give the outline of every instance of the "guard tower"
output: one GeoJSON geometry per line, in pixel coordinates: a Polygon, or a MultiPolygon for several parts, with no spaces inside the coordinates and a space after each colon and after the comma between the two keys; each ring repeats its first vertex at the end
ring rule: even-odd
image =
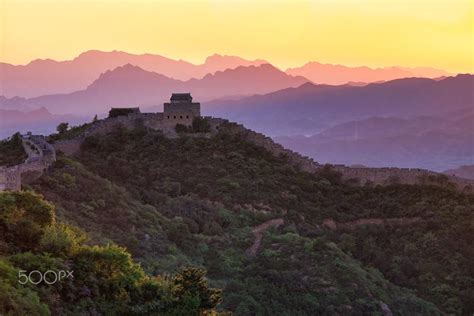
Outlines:
{"type": "Polygon", "coordinates": [[[174,125],[179,124],[190,126],[192,122],[195,117],[200,117],[200,103],[192,102],[193,99],[190,93],[173,93],[170,99],[170,103],[164,103],[164,108],[163,119],[165,123],[174,125]]]}

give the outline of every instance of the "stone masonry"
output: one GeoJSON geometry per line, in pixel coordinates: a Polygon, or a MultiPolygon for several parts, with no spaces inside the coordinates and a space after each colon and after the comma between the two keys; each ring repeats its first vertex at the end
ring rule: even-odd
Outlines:
{"type": "Polygon", "coordinates": [[[46,141],[45,137],[41,135],[33,135],[30,133],[24,135],[22,140],[24,149],[28,156],[26,160],[22,163],[11,167],[0,166],[0,191],[10,190],[15,191],[21,189],[22,181],[25,178],[34,179],[40,176],[56,159],[56,155],[54,147],[46,141]]]}

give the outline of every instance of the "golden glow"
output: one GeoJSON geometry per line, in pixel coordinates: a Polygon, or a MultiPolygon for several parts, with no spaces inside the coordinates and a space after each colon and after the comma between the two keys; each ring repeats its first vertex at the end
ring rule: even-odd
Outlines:
{"type": "Polygon", "coordinates": [[[392,0],[256,1],[170,1],[133,0],[123,1],[111,0],[91,1],[69,0],[0,0],[0,61],[18,64],[26,63],[35,58],[70,59],[88,49],[111,50],[121,50],[134,53],[154,53],[173,58],[199,63],[207,56],[214,53],[237,55],[248,58],[263,58],[282,68],[301,65],[308,61],[353,65],[384,66],[396,65],[405,66],[427,66],[440,68],[454,72],[473,72],[473,14],[474,0],[392,0]]]}

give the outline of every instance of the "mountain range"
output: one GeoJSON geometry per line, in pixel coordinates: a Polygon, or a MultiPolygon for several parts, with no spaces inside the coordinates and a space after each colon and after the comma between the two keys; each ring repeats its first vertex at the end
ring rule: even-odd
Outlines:
{"type": "Polygon", "coordinates": [[[66,94],[47,95],[28,99],[24,98],[0,99],[0,108],[29,109],[44,107],[56,114],[86,114],[91,115],[108,111],[111,106],[120,107],[137,106],[148,107],[158,105],[159,109],[163,102],[167,102],[172,92],[191,92],[197,102],[226,97],[242,96],[267,93],[288,87],[297,87],[308,81],[304,78],[288,75],[269,64],[264,64],[257,66],[240,66],[234,69],[229,69],[212,74],[208,74],[201,79],[192,79],[185,81],[169,78],[163,75],[145,70],[137,66],[127,64],[104,73],[85,89],[66,94]]]}
{"type": "Polygon", "coordinates": [[[392,67],[372,68],[364,66],[362,67],[350,67],[342,65],[324,64],[316,62],[310,62],[300,67],[286,69],[287,74],[303,76],[316,83],[335,85],[354,83],[368,83],[384,81],[388,81],[396,79],[414,77],[437,78],[453,75],[445,71],[427,67],[416,67],[412,68],[404,67],[392,67]]]}
{"type": "Polygon", "coordinates": [[[441,116],[459,111],[461,116],[463,112],[474,107],[473,97],[474,75],[458,75],[440,80],[421,78],[413,78],[399,79],[381,83],[375,83],[360,87],[347,85],[335,86],[308,83],[296,88],[289,88],[264,95],[253,96],[236,100],[222,100],[205,103],[204,112],[209,115],[226,117],[272,136],[285,135],[313,135],[332,126],[351,121],[366,119],[372,117],[386,117],[413,118],[419,116],[441,116]]]}
{"type": "Polygon", "coordinates": [[[284,89],[273,93],[236,100],[210,102],[205,104],[204,111],[207,115],[226,117],[269,135],[286,147],[311,157],[321,163],[360,164],[372,167],[382,167],[389,166],[422,168],[440,171],[474,163],[474,110],[473,91],[474,75],[459,75],[439,80],[415,78],[401,79],[358,87],[346,85],[338,86],[316,85],[308,83],[296,88],[284,89]]]}
{"type": "Polygon", "coordinates": [[[326,162],[375,166],[421,167],[441,171],[473,163],[473,136],[474,80],[472,75],[445,76],[449,73],[434,69],[392,67],[386,68],[350,67],[312,62],[302,67],[289,69],[285,72],[261,60],[250,61],[239,57],[215,55],[209,57],[200,65],[149,54],[137,55],[120,52],[87,51],[71,61],[36,60],[25,66],[0,65],[2,92],[10,97],[0,96],[0,136],[5,137],[16,131],[46,133],[52,132],[59,122],[68,121],[73,124],[89,120],[96,114],[103,116],[112,107],[140,106],[143,111],[160,111],[172,92],[191,92],[195,101],[202,103],[202,110],[205,115],[227,118],[269,135],[288,147],[311,156],[321,163],[326,162]],[[35,97],[10,96],[15,95],[33,95],[46,91],[70,91],[74,92],[48,94],[35,97]],[[389,80],[393,78],[423,76],[436,78],[406,78],[389,80]],[[324,81],[331,84],[314,84],[324,81]]]}
{"type": "MultiPolygon", "coordinates": [[[[71,60],[57,61],[50,59],[36,59],[25,65],[16,65],[0,62],[0,95],[11,98],[16,96],[30,98],[44,95],[69,93],[84,89],[105,72],[127,64],[138,66],[145,70],[158,73],[170,78],[185,81],[192,79],[200,79],[209,74],[228,69],[234,69],[240,66],[258,66],[269,62],[260,59],[248,60],[241,57],[215,54],[206,58],[202,64],[195,64],[182,60],[177,60],[154,54],[133,54],[120,51],[107,52],[96,50],[90,50],[83,53],[71,60]]],[[[286,73],[293,76],[303,76],[318,84],[344,84],[348,83],[359,85],[377,81],[385,81],[399,78],[412,77],[426,77],[431,78],[451,75],[443,70],[428,68],[413,68],[391,67],[373,69],[368,67],[351,67],[311,62],[301,67],[287,69],[286,73]]]]}
{"type": "Polygon", "coordinates": [[[232,69],[241,66],[259,65],[267,62],[263,60],[250,61],[236,56],[226,56],[215,54],[207,58],[203,64],[197,65],[181,60],[176,60],[158,55],[148,54],[134,54],[118,51],[106,52],[95,50],[91,50],[83,53],[71,60],[57,61],[50,59],[36,59],[25,65],[14,65],[6,63],[0,63],[0,94],[10,98],[15,96],[28,97],[34,97],[49,94],[67,93],[84,89],[105,72],[127,64],[132,64],[147,70],[159,73],[168,77],[181,80],[188,80],[192,78],[201,78],[207,74],[211,74],[221,70],[232,69]]]}
{"type": "Polygon", "coordinates": [[[49,134],[53,132],[58,124],[62,122],[67,122],[72,125],[79,124],[83,122],[86,118],[70,115],[61,115],[51,114],[46,108],[40,108],[38,109],[29,111],[9,110],[0,109],[0,139],[6,138],[19,131],[23,133],[30,131],[37,134],[49,134]]]}
{"type": "MultiPolygon", "coordinates": [[[[474,164],[474,115],[470,114],[460,119],[449,117],[418,117],[410,119],[404,119],[393,117],[374,117],[358,121],[352,121],[332,127],[312,136],[288,136],[276,137],[275,140],[286,147],[311,157],[322,163],[331,163],[351,165],[360,164],[369,167],[383,167],[387,166],[408,167],[415,167],[439,171],[465,164],[474,164]]],[[[459,172],[452,171],[448,174],[458,174],[459,172]]]]}

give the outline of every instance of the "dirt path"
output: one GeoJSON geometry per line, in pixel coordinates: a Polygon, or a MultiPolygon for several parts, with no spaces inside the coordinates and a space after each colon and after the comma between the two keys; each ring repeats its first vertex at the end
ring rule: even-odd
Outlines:
{"type": "Polygon", "coordinates": [[[262,233],[269,228],[273,226],[274,227],[278,227],[284,223],[284,221],[281,217],[277,219],[273,219],[265,222],[253,228],[252,233],[254,234],[255,238],[254,242],[251,247],[247,250],[247,253],[251,256],[255,256],[257,253],[259,249],[261,242],[262,237],[262,233]]]}

